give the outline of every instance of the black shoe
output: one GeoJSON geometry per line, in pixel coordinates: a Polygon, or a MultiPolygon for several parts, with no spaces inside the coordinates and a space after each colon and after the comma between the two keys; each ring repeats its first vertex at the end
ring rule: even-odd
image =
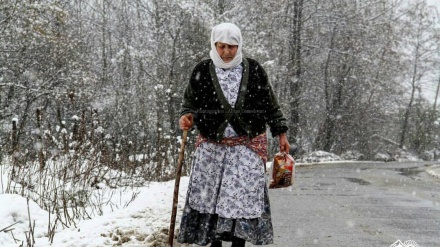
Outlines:
{"type": "Polygon", "coordinates": [[[222,247],[222,242],[220,241],[215,241],[211,242],[211,245],[209,246],[214,247],[222,247]]]}
{"type": "Polygon", "coordinates": [[[231,247],[245,247],[245,245],[246,241],[243,239],[238,238],[234,237],[234,239],[233,239],[231,247]]]}

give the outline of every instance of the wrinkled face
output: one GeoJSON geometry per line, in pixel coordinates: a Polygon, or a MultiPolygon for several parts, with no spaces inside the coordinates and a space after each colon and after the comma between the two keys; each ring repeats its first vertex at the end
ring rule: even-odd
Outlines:
{"type": "Polygon", "coordinates": [[[238,45],[232,45],[220,42],[218,42],[215,44],[218,55],[222,58],[223,62],[228,63],[232,61],[236,54],[238,49],[238,45]]]}

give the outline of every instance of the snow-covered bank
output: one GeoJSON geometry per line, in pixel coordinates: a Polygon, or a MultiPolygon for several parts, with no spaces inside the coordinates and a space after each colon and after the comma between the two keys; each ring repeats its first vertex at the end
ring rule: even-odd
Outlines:
{"type": "Polygon", "coordinates": [[[430,166],[430,167],[426,169],[426,172],[432,176],[436,177],[440,179],[440,165],[433,165],[435,166],[430,166]]]}
{"type": "MultiPolygon", "coordinates": [[[[136,199],[126,207],[114,211],[92,219],[79,222],[75,228],[57,229],[52,245],[47,235],[47,227],[49,223],[49,214],[32,201],[28,202],[32,225],[35,221],[35,247],[39,246],[88,247],[111,246],[124,243],[124,246],[166,246],[167,236],[160,232],[168,230],[172,204],[172,198],[174,187],[174,180],[162,183],[149,183],[146,187],[138,188],[139,193],[136,199]]],[[[0,246],[5,247],[19,246],[23,241],[26,245],[26,234],[29,230],[29,219],[26,199],[18,195],[0,194],[0,230],[11,225],[8,229],[13,229],[6,232],[0,232],[0,246]]],[[[177,222],[179,222],[184,199],[188,183],[188,177],[182,177],[180,185],[179,204],[177,222]]]]}

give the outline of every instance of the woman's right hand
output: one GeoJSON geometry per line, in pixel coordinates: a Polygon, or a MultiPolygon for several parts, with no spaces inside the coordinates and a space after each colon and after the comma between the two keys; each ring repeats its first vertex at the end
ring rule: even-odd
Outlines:
{"type": "Polygon", "coordinates": [[[194,124],[193,118],[193,114],[192,113],[188,113],[186,114],[181,116],[181,118],[179,120],[179,124],[181,129],[184,130],[188,130],[192,128],[194,124]]]}

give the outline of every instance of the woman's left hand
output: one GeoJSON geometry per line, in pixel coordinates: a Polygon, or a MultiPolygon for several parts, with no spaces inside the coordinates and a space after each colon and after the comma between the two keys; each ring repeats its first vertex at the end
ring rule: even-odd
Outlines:
{"type": "Polygon", "coordinates": [[[279,139],[280,151],[281,152],[289,153],[290,149],[290,145],[287,138],[287,134],[285,133],[283,133],[279,135],[279,139]]]}

